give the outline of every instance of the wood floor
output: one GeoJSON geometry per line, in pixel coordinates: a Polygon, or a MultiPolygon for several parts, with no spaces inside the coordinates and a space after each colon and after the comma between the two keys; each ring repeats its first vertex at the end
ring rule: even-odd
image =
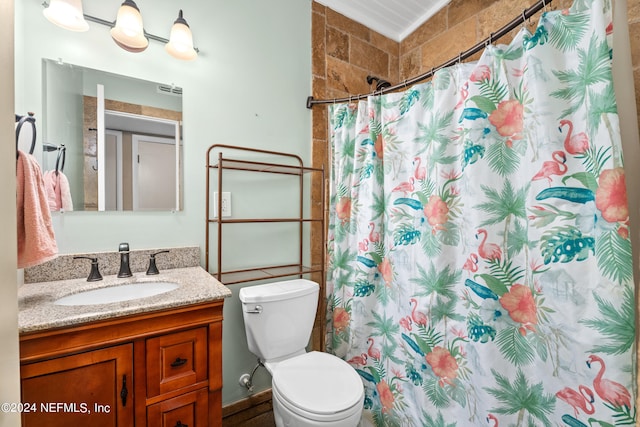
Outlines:
{"type": "Polygon", "coordinates": [[[243,400],[224,407],[223,410],[223,422],[222,427],[275,427],[271,397],[271,389],[253,395],[249,398],[243,400]]]}

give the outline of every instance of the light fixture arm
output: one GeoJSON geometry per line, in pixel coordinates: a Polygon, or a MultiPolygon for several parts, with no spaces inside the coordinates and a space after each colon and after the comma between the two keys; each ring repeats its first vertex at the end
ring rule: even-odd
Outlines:
{"type": "MultiPolygon", "coordinates": [[[[109,27],[110,29],[115,27],[115,21],[109,21],[90,15],[83,13],[85,20],[109,27]]],[[[152,40],[163,43],[165,44],[169,42],[169,39],[162,37],[149,33],[145,30],[143,30],[145,37],[152,40]]],[[[49,6],[48,1],[44,1],[42,4],[45,8],[49,6]]],[[[194,50],[199,53],[200,52],[198,48],[194,46],[194,50]]]]}

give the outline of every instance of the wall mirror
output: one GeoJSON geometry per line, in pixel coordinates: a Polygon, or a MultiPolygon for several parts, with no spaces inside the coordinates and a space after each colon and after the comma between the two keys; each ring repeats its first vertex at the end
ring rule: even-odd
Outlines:
{"type": "Polygon", "coordinates": [[[142,80],[43,58],[43,96],[42,139],[43,143],[42,170],[60,170],[68,180],[74,210],[95,211],[172,211],[181,209],[182,168],[182,90],[176,86],[142,80]]]}

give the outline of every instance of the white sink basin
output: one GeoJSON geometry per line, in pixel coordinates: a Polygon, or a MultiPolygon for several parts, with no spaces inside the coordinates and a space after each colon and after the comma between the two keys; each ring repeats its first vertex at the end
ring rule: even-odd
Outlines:
{"type": "Polygon", "coordinates": [[[124,284],[86,291],[66,296],[53,302],[57,305],[73,306],[80,305],[94,305],[126,301],[158,295],[178,288],[179,284],[171,282],[146,282],[138,283],[124,284]]]}

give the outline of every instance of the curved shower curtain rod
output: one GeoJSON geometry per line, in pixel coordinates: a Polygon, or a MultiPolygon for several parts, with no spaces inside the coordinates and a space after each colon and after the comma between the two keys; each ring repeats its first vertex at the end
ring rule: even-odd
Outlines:
{"type": "Polygon", "coordinates": [[[369,96],[379,95],[398,90],[425,80],[433,76],[433,74],[439,70],[459,63],[485,48],[494,41],[504,36],[530,18],[554,0],[541,0],[525,10],[510,22],[488,37],[457,56],[423,74],[417,76],[404,81],[403,82],[380,90],[365,94],[354,95],[349,97],[317,100],[312,96],[308,97],[306,103],[307,108],[310,109],[315,105],[348,102],[355,100],[363,99],[369,96]]]}

